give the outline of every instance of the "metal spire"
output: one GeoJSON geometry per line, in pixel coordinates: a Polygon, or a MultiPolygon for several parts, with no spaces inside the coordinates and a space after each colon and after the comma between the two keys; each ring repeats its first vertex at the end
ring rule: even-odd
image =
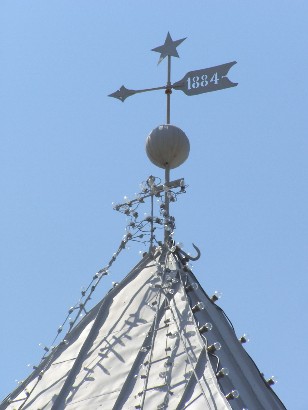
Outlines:
{"type": "MultiPolygon", "coordinates": [[[[176,48],[187,38],[184,38],[179,40],[173,41],[169,32],[168,31],[165,41],[164,45],[152,49],[152,51],[159,52],[160,56],[158,63],[159,65],[164,58],[168,56],[167,77],[167,83],[166,87],[165,92],[167,98],[166,119],[166,123],[170,125],[170,109],[172,88],[171,79],[171,57],[179,57],[179,55],[176,48]]],[[[170,201],[168,196],[168,192],[165,192],[165,203],[166,219],[167,221],[170,215],[169,211],[170,205],[170,201]]],[[[165,171],[165,185],[169,187],[170,181],[170,166],[166,164],[165,171]]],[[[167,243],[169,237],[169,233],[165,228],[164,237],[164,242],[167,243]]]]}
{"type": "MultiPolygon", "coordinates": [[[[208,68],[188,72],[182,79],[172,84],[171,79],[171,57],[175,57],[180,58],[176,48],[187,38],[178,39],[174,41],[168,31],[164,44],[151,50],[161,54],[157,64],[160,64],[164,58],[168,57],[167,74],[167,80],[166,85],[152,88],[148,88],[137,90],[131,90],[122,85],[119,90],[109,95],[122,101],[135,94],[150,91],[161,90],[165,90],[167,103],[166,108],[166,123],[170,130],[165,134],[163,139],[167,139],[168,134],[172,141],[172,131],[170,123],[170,114],[171,94],[173,89],[183,91],[186,95],[191,96],[236,86],[237,84],[230,81],[227,77],[229,70],[236,62],[228,63],[208,68]]],[[[173,186],[173,182],[170,182],[170,169],[175,167],[170,164],[169,160],[160,165],[155,161],[149,157],[153,163],[165,169],[165,222],[164,241],[166,245],[170,237],[170,233],[166,228],[170,216],[169,211],[170,199],[168,195],[168,190],[173,186]]],[[[166,147],[161,145],[158,150],[161,154],[161,160],[166,147]]],[[[158,148],[158,145],[163,144],[159,138],[154,145],[158,148]]],[[[189,149],[186,145],[187,155],[183,162],[188,158],[189,149]]],[[[173,142],[168,144],[174,146],[173,142]]]]}

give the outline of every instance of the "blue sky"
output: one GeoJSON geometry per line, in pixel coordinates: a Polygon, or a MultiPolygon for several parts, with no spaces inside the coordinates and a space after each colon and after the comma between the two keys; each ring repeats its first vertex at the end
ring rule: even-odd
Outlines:
{"type": "MultiPolygon", "coordinates": [[[[266,376],[276,375],[279,381],[274,388],[288,409],[305,410],[305,371],[308,364],[306,351],[307,329],[307,101],[307,24],[308,6],[306,1],[192,1],[62,1],[2,0],[0,7],[0,113],[0,190],[1,307],[2,317],[0,392],[2,398],[29,373],[27,363],[37,363],[43,354],[37,343],[50,344],[69,307],[78,300],[82,286],[87,285],[94,273],[108,262],[124,234],[125,218],[112,210],[111,201],[120,202],[125,194],[132,197],[139,188],[139,183],[151,174],[163,177],[163,172],[148,161],[144,149],[146,136],[155,127],[165,122],[165,96],[162,91],[133,96],[124,103],[106,96],[123,85],[135,89],[164,85],[166,80],[166,61],[157,66],[159,54],[149,51],[163,43],[169,30],[174,40],[187,37],[178,49],[181,58],[172,61],[172,81],[178,81],[186,72],[237,60],[228,77],[239,86],[227,90],[190,97],[179,91],[172,94],[171,122],[184,130],[190,139],[191,153],[185,164],[172,172],[172,178],[184,177],[189,186],[188,190],[171,209],[177,220],[176,240],[183,242],[186,250],[192,251],[192,241],[202,250],[202,258],[194,264],[194,272],[208,294],[218,290],[224,292],[220,304],[232,321],[239,336],[245,331],[251,335],[248,351],[266,376]]],[[[145,249],[137,244],[124,252],[96,293],[95,303],[109,290],[112,281],[120,281],[140,258],[139,251],[145,249]]]]}

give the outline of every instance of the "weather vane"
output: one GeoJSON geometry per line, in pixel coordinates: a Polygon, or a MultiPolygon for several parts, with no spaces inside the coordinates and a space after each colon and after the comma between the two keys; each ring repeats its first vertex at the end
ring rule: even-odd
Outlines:
{"type": "Polygon", "coordinates": [[[173,90],[180,90],[189,96],[220,90],[238,85],[230,81],[227,76],[230,69],[236,63],[235,61],[228,63],[208,68],[188,72],[182,79],[172,84],[171,81],[171,57],[179,57],[177,48],[186,38],[173,41],[169,32],[163,45],[162,45],[151,50],[160,53],[159,65],[165,57],[168,57],[167,78],[167,83],[163,86],[138,90],[133,90],[127,89],[124,85],[117,91],[109,95],[124,102],[126,98],[138,93],[159,90],[164,90],[167,98],[167,103],[166,124],[156,127],[149,135],[146,142],[146,151],[150,161],[159,167],[165,169],[165,181],[162,188],[165,192],[164,212],[165,218],[164,243],[168,246],[172,241],[169,227],[171,218],[169,214],[170,196],[169,190],[178,186],[181,180],[170,181],[170,169],[178,167],[185,162],[189,155],[190,147],[189,139],[181,129],[175,126],[170,124],[170,97],[173,90]]]}
{"type": "Polygon", "coordinates": [[[164,90],[167,97],[167,119],[166,123],[170,125],[170,96],[173,89],[183,91],[186,95],[191,96],[209,92],[211,92],[237,86],[237,84],[230,81],[227,76],[230,69],[236,62],[236,61],[208,68],[188,72],[182,79],[172,84],[171,81],[171,57],[180,57],[177,51],[177,47],[187,38],[173,41],[169,32],[168,33],[164,44],[151,50],[160,53],[158,64],[160,64],[165,57],[168,57],[167,81],[166,85],[157,87],[138,90],[131,90],[122,85],[119,90],[109,95],[111,97],[117,98],[123,102],[129,97],[135,94],[151,91],[164,90]]]}

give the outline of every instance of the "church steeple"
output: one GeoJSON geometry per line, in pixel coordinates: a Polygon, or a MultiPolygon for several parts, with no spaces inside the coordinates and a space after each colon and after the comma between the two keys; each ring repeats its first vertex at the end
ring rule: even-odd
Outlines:
{"type": "Polygon", "coordinates": [[[170,211],[170,205],[186,192],[187,186],[183,178],[171,181],[170,170],[179,166],[188,158],[190,147],[188,137],[179,127],[170,124],[170,98],[172,90],[181,90],[189,96],[236,86],[227,77],[228,71],[236,62],[189,72],[178,82],[171,84],[171,57],[179,57],[176,49],[185,39],[173,41],[168,32],[164,45],[152,49],[160,53],[159,63],[168,56],[167,85],[150,89],[138,90],[128,90],[123,86],[111,96],[123,101],[131,95],[147,91],[164,90],[167,98],[166,121],[151,132],[146,141],[146,152],[152,163],[165,171],[164,178],[149,176],[143,184],[141,190],[133,200],[126,198],[123,203],[114,204],[114,209],[126,215],[128,220],[125,235],[108,263],[92,277],[87,287],[83,290],[78,303],[70,308],[52,343],[52,347],[44,347],[44,354],[41,361],[26,380],[1,403],[0,409],[71,409],[129,410],[138,409],[244,410],[281,410],[286,408],[272,390],[273,379],[266,380],[246,352],[243,345],[248,339],[247,335],[238,338],[231,323],[222,309],[218,305],[219,293],[209,296],[201,286],[192,270],[191,261],[199,259],[201,253],[195,244],[196,256],[190,256],[175,240],[175,220],[170,211]],[[97,305],[89,310],[91,296],[125,247],[135,241],[145,243],[148,247],[141,260],[120,283],[114,283],[113,287],[97,305]],[[141,209],[145,205],[148,213],[142,217],[141,209]]]}

